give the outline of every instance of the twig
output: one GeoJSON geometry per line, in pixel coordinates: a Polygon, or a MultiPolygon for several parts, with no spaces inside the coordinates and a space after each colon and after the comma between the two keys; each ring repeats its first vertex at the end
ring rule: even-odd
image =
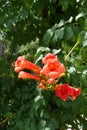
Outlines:
{"type": "Polygon", "coordinates": [[[73,47],[69,52],[65,58],[65,61],[67,61],[70,55],[78,44],[78,42],[76,42],[76,43],[73,47]]]}
{"type": "Polygon", "coordinates": [[[0,125],[4,124],[7,120],[8,119],[5,119],[1,121],[0,124],[0,125]]]}

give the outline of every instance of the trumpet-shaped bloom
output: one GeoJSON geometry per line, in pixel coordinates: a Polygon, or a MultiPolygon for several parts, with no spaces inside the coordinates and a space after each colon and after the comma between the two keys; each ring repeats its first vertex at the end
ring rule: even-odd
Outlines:
{"type": "Polygon", "coordinates": [[[45,64],[43,68],[40,72],[42,75],[46,75],[52,78],[56,78],[54,79],[59,78],[63,76],[66,70],[63,64],[59,62],[59,61],[55,55],[53,54],[48,54],[47,56],[42,59],[43,63],[45,64]],[[61,75],[62,73],[63,75],[61,75]]]}
{"type": "Polygon", "coordinates": [[[35,73],[39,73],[41,69],[41,68],[37,66],[31,62],[27,60],[25,60],[25,56],[24,55],[19,57],[18,57],[17,61],[15,63],[15,72],[18,72],[24,69],[28,69],[34,71],[35,73]]]}
{"type": "Polygon", "coordinates": [[[63,85],[62,85],[56,89],[56,96],[59,97],[64,101],[66,101],[68,99],[69,93],[71,90],[69,86],[67,85],[69,84],[65,84],[63,85]]]}
{"type": "Polygon", "coordinates": [[[42,60],[43,63],[46,64],[47,64],[49,60],[52,60],[57,57],[53,54],[50,53],[46,55],[42,60]]]}
{"type": "Polygon", "coordinates": [[[20,71],[18,75],[19,78],[26,79],[33,79],[39,81],[41,80],[40,77],[36,76],[32,74],[26,73],[28,72],[20,71]]]}
{"type": "Polygon", "coordinates": [[[56,96],[59,97],[64,101],[66,101],[67,100],[70,95],[74,101],[78,95],[79,96],[81,92],[81,89],[80,88],[76,88],[72,87],[67,84],[64,84],[60,86],[56,89],[56,96]]]}

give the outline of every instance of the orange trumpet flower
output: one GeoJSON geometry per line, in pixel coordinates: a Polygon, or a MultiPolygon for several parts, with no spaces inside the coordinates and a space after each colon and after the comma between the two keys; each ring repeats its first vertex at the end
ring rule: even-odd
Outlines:
{"type": "Polygon", "coordinates": [[[66,72],[65,66],[61,63],[59,61],[57,57],[53,54],[49,54],[45,56],[42,60],[44,64],[45,64],[43,68],[40,72],[42,75],[46,75],[52,78],[56,78],[54,79],[59,78],[63,76],[64,76],[65,70],[66,72]]]}
{"type": "Polygon", "coordinates": [[[27,60],[25,60],[25,56],[24,55],[19,57],[18,57],[17,61],[15,63],[15,72],[18,72],[24,69],[28,69],[33,71],[38,74],[40,72],[41,68],[31,62],[27,60]]]}
{"type": "Polygon", "coordinates": [[[18,75],[19,78],[26,79],[36,79],[34,80],[40,81],[41,80],[40,77],[36,76],[32,74],[26,73],[28,72],[20,71],[18,75]]]}
{"type": "Polygon", "coordinates": [[[72,87],[67,84],[62,84],[64,85],[60,85],[56,90],[56,96],[59,97],[64,101],[66,101],[67,100],[70,95],[73,101],[74,100],[75,100],[77,96],[79,96],[81,92],[81,89],[80,88],[76,88],[72,87]]]}

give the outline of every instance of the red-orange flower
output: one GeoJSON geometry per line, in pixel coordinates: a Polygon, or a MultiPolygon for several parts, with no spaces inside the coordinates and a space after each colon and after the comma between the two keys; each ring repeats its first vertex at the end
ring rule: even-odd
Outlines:
{"type": "Polygon", "coordinates": [[[24,69],[28,69],[34,71],[35,73],[39,73],[41,69],[41,68],[37,66],[31,62],[27,60],[25,60],[25,56],[24,55],[19,57],[18,57],[17,61],[15,63],[15,72],[18,72],[24,69]]]}
{"type": "Polygon", "coordinates": [[[71,96],[74,101],[78,95],[79,96],[81,93],[81,88],[72,88],[72,95],[71,96]]]}
{"type": "Polygon", "coordinates": [[[64,84],[60,86],[56,89],[56,96],[59,97],[64,101],[66,101],[67,100],[70,95],[74,101],[78,95],[79,96],[81,92],[81,89],[80,88],[76,88],[72,87],[67,84],[64,84]]]}
{"type": "Polygon", "coordinates": [[[47,64],[49,60],[52,60],[57,57],[53,54],[50,53],[46,55],[42,60],[43,63],[46,64],[47,64]]]}
{"type": "Polygon", "coordinates": [[[44,64],[45,64],[43,68],[40,72],[42,75],[46,75],[52,78],[56,78],[54,79],[59,78],[62,76],[63,76],[66,70],[63,64],[59,62],[58,58],[53,54],[47,54],[49,55],[45,55],[47,56],[42,59],[42,60],[44,64]],[[62,73],[63,75],[61,75],[62,73]]]}
{"type": "Polygon", "coordinates": [[[56,96],[59,97],[64,101],[66,101],[68,99],[69,93],[69,91],[72,89],[69,88],[68,84],[63,84],[65,85],[62,85],[56,89],[56,96]],[[69,89],[70,89],[70,90],[69,90],[69,89]]]}
{"type": "Polygon", "coordinates": [[[34,75],[23,71],[20,71],[18,75],[19,78],[26,79],[34,79],[38,81],[42,80],[40,78],[40,77],[34,75]]]}

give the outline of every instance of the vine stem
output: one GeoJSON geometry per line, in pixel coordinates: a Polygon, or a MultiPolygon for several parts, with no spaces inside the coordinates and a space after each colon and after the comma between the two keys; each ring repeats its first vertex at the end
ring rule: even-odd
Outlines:
{"type": "Polygon", "coordinates": [[[5,119],[1,121],[0,124],[0,125],[4,124],[7,120],[8,119],[5,119]]]}
{"type": "MultiPolygon", "coordinates": [[[[8,121],[7,117],[6,119],[5,119],[1,121],[0,120],[0,125],[1,125],[8,121]]],[[[15,113],[12,115],[15,116],[17,114],[15,113]]]]}
{"type": "Polygon", "coordinates": [[[70,55],[71,54],[78,44],[78,42],[76,42],[76,43],[73,47],[65,57],[65,59],[63,60],[67,61],[70,55]]]}

